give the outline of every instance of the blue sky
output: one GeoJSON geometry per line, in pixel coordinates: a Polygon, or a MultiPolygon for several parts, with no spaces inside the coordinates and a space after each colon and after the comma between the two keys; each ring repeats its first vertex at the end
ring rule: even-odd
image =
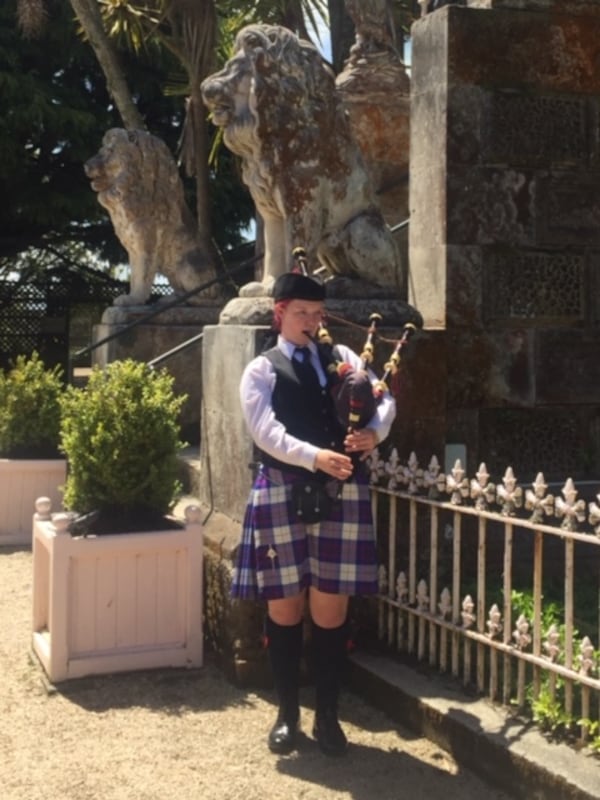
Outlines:
{"type": "Polygon", "coordinates": [[[319,16],[318,19],[317,31],[320,41],[320,46],[318,40],[316,42],[324,58],[331,62],[331,40],[328,26],[319,16]]]}

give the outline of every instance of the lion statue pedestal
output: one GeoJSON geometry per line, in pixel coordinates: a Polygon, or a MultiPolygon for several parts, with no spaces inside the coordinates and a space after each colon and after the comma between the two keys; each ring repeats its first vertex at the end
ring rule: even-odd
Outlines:
{"type": "MultiPolygon", "coordinates": [[[[379,290],[359,280],[346,278],[334,278],[326,282],[326,310],[336,317],[356,325],[368,326],[368,320],[373,312],[380,313],[387,326],[402,327],[409,322],[420,328],[423,324],[422,315],[412,306],[406,302],[384,294],[379,290]]],[[[238,297],[229,301],[219,315],[219,324],[226,325],[270,326],[272,321],[273,301],[271,297],[238,297]]]]}

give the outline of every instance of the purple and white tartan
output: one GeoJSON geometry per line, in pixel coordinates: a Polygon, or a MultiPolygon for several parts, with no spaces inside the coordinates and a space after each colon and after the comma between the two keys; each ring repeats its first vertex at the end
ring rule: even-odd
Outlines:
{"type": "Polygon", "coordinates": [[[355,595],[376,593],[378,589],[376,547],[367,477],[359,477],[343,484],[341,499],[334,503],[331,513],[327,519],[311,525],[294,521],[291,499],[291,487],[297,476],[264,466],[253,484],[246,510],[241,541],[234,570],[231,593],[234,598],[273,600],[296,595],[310,585],[325,593],[355,595]]]}

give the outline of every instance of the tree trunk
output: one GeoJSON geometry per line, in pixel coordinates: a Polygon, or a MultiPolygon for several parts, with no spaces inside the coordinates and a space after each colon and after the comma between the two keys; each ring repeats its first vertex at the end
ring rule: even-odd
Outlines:
{"type": "Polygon", "coordinates": [[[194,135],[194,161],[196,188],[196,213],[199,235],[212,257],[216,257],[216,250],[213,244],[211,213],[211,201],[210,192],[208,155],[209,149],[209,137],[206,119],[206,110],[198,87],[190,97],[191,108],[187,111],[193,115],[192,128],[194,135]]]}
{"type": "Polygon", "coordinates": [[[345,7],[344,0],[328,0],[328,10],[329,16],[332,51],[332,63],[336,74],[339,74],[343,68],[344,62],[348,57],[350,49],[355,40],[355,29],[352,20],[348,14],[345,7]]]}
{"type": "Polygon", "coordinates": [[[125,79],[116,50],[110,41],[104,28],[97,0],[70,0],[71,5],[94,51],[107,82],[107,87],[109,94],[114,101],[126,129],[146,129],[146,126],[134,103],[125,79]]]}
{"type": "Polygon", "coordinates": [[[282,17],[281,24],[293,31],[301,38],[310,41],[310,37],[306,27],[305,20],[300,0],[289,0],[285,5],[282,17]]]}

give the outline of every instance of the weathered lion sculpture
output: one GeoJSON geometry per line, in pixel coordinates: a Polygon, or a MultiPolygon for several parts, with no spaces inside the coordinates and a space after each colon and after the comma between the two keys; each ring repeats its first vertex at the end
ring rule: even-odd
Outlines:
{"type": "Polygon", "coordinates": [[[397,292],[404,282],[398,249],[375,201],[372,184],[335,87],[335,76],[314,47],[280,26],[250,25],[240,31],[234,44],[234,54],[222,71],[208,77],[202,84],[203,98],[212,115],[213,124],[223,128],[225,145],[242,158],[242,176],[264,221],[265,255],[262,283],[243,286],[240,295],[267,295],[276,277],[291,268],[293,248],[301,245],[306,249],[310,270],[324,264],[333,274],[356,277],[397,292]]]}
{"type": "MultiPolygon", "coordinates": [[[[164,141],[144,131],[132,131],[116,128],[105,133],[100,151],[85,163],[84,168],[101,205],[108,210],[115,232],[128,253],[130,266],[130,293],[116,298],[115,305],[135,305],[145,303],[150,296],[155,276],[159,271],[167,278],[174,292],[179,295],[189,292],[214,278],[215,274],[208,255],[200,245],[195,222],[184,200],[183,186],[174,160],[164,141]]],[[[213,289],[208,294],[214,297],[217,290],[213,289]]]]}

